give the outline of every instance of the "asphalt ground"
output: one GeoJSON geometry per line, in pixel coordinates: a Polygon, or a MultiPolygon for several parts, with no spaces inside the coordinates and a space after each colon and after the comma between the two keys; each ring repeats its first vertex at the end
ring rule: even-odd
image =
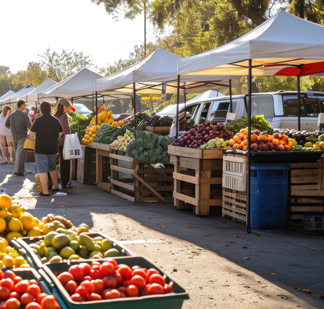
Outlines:
{"type": "Polygon", "coordinates": [[[73,192],[63,197],[39,197],[34,183],[35,163],[26,163],[27,173],[25,177],[12,176],[13,166],[0,164],[0,190],[12,196],[38,218],[45,216],[49,213],[63,215],[75,224],[86,223],[95,231],[104,233],[120,241],[136,255],[147,257],[172,276],[178,283],[189,291],[190,299],[184,302],[183,309],[238,308],[324,308],[324,299],[319,298],[324,292],[324,237],[307,235],[287,230],[255,230],[250,234],[246,233],[246,227],[216,216],[202,217],[195,216],[191,211],[178,210],[172,205],[144,204],[135,204],[100,190],[95,186],[89,186],[73,181],[73,192]]]}

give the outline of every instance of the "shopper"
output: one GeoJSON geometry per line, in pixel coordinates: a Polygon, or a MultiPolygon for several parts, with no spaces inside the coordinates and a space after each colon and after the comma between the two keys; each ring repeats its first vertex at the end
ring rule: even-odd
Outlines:
{"type": "Polygon", "coordinates": [[[13,158],[13,152],[12,135],[10,129],[7,129],[5,125],[6,120],[11,112],[11,108],[9,106],[5,106],[0,116],[0,139],[1,149],[4,161],[0,164],[5,164],[9,162],[6,159],[6,152],[7,148],[6,145],[8,145],[9,152],[10,156],[10,163],[14,165],[13,158]]]}
{"type": "Polygon", "coordinates": [[[58,119],[51,115],[51,104],[45,101],[41,103],[40,108],[42,115],[36,118],[30,130],[29,134],[31,137],[36,136],[35,155],[37,171],[39,176],[42,188],[41,196],[49,196],[48,188],[49,186],[49,181],[48,174],[49,172],[53,183],[53,187],[52,191],[59,191],[58,182],[58,176],[56,168],[56,157],[58,150],[58,138],[63,135],[62,127],[58,119]]]}
{"type": "Polygon", "coordinates": [[[69,125],[68,116],[66,113],[72,105],[71,104],[69,100],[65,98],[61,98],[58,102],[56,110],[54,117],[55,117],[59,120],[63,130],[63,134],[59,139],[59,145],[60,167],[60,174],[61,178],[62,188],[67,188],[71,187],[70,178],[70,160],[64,160],[63,155],[63,151],[65,136],[66,135],[70,134],[70,130],[69,125]]]}
{"type": "Polygon", "coordinates": [[[25,101],[19,100],[17,104],[17,108],[16,111],[10,114],[5,123],[6,127],[11,130],[15,155],[15,161],[14,176],[24,176],[24,167],[25,153],[23,149],[24,143],[26,139],[28,129],[32,126],[29,118],[25,112],[25,101]]]}

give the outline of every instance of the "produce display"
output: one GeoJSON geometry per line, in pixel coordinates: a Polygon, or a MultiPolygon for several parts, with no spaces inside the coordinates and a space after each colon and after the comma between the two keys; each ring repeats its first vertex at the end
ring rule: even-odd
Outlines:
{"type": "Polygon", "coordinates": [[[94,126],[88,127],[86,128],[85,133],[85,134],[82,140],[82,144],[87,145],[91,144],[92,141],[93,143],[95,136],[96,138],[96,133],[99,127],[100,126],[95,125],[94,126]]]}
{"type": "Polygon", "coordinates": [[[128,130],[126,130],[126,133],[122,136],[118,136],[116,140],[111,144],[111,148],[116,150],[125,151],[126,151],[127,147],[131,141],[135,140],[135,135],[132,131],[128,130]]]}
{"type": "MultiPolygon", "coordinates": [[[[273,129],[269,123],[265,120],[263,115],[258,115],[256,116],[252,116],[251,119],[251,126],[252,130],[260,130],[261,132],[265,131],[269,132],[269,133],[273,131],[273,129]]],[[[243,116],[239,119],[236,119],[226,124],[226,129],[234,134],[238,133],[242,129],[246,128],[248,125],[248,118],[243,116]]]]}
{"type": "Polygon", "coordinates": [[[0,269],[0,295],[1,301],[0,307],[6,309],[23,309],[21,308],[30,309],[57,309],[61,308],[57,302],[55,296],[44,293],[41,288],[37,280],[24,280],[20,277],[16,275],[13,271],[8,270],[3,272],[0,269]]]}
{"type": "Polygon", "coordinates": [[[87,116],[81,115],[83,114],[69,112],[69,120],[70,130],[71,134],[77,133],[80,140],[81,142],[82,137],[87,133],[85,133],[87,128],[89,124],[91,115],[87,116]]]}
{"type": "Polygon", "coordinates": [[[11,269],[14,268],[28,268],[30,267],[26,260],[13,248],[9,246],[8,241],[4,238],[0,237],[0,269],[5,268],[11,269]]]}
{"type": "Polygon", "coordinates": [[[100,126],[96,132],[96,136],[94,140],[96,142],[106,144],[110,144],[110,138],[112,134],[118,130],[118,129],[107,124],[104,124],[100,126]]]}
{"type": "Polygon", "coordinates": [[[162,117],[158,115],[154,115],[148,122],[148,126],[156,127],[161,126],[171,126],[173,121],[173,118],[169,116],[164,116],[162,117]]]}
{"type": "Polygon", "coordinates": [[[147,162],[152,164],[161,163],[169,163],[168,147],[171,143],[172,139],[166,136],[163,136],[146,131],[136,131],[136,139],[129,144],[127,150],[126,155],[134,158],[142,162],[147,162]]]}
{"type": "MultiPolygon", "coordinates": [[[[136,129],[139,130],[144,130],[147,125],[148,127],[148,124],[151,119],[151,117],[145,113],[137,113],[134,121],[134,116],[129,117],[129,119],[132,119],[128,122],[127,126],[129,126],[133,128],[135,128],[135,123],[136,121],[136,129]]],[[[128,119],[127,117],[125,120],[128,119]]]]}
{"type": "Polygon", "coordinates": [[[96,118],[98,118],[98,124],[99,126],[103,124],[104,123],[108,124],[114,127],[119,127],[126,123],[122,120],[118,122],[115,122],[112,116],[112,111],[108,111],[107,113],[106,108],[104,104],[101,108],[102,110],[96,117],[95,115],[91,121],[90,120],[89,126],[92,126],[96,124],[96,118]]]}
{"type": "Polygon", "coordinates": [[[182,136],[172,142],[172,145],[184,147],[195,148],[199,148],[210,140],[217,138],[215,137],[221,138],[225,140],[229,140],[232,134],[227,130],[223,124],[212,125],[209,121],[199,125],[197,129],[191,129],[183,134],[182,136]]]}
{"type": "Polygon", "coordinates": [[[147,269],[136,266],[130,268],[128,265],[122,264],[117,265],[117,262],[113,259],[108,259],[102,263],[93,261],[92,265],[86,263],[82,263],[71,266],[67,272],[63,272],[57,276],[57,278],[69,294],[72,300],[76,302],[95,301],[110,299],[116,299],[128,297],[143,297],[151,295],[157,295],[173,293],[173,282],[166,284],[164,277],[155,268],[147,269]]]}
{"type": "Polygon", "coordinates": [[[217,136],[217,138],[209,140],[207,143],[201,146],[202,149],[230,149],[229,142],[228,140],[224,140],[223,138],[218,138],[217,136]]]}

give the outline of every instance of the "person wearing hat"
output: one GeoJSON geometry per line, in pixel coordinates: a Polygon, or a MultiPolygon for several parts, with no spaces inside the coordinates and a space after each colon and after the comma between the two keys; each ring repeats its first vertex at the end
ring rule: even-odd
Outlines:
{"type": "MultiPolygon", "coordinates": [[[[186,131],[187,120],[190,118],[191,118],[192,115],[188,112],[187,112],[184,111],[179,114],[179,133],[183,131],[186,131]]],[[[175,117],[171,126],[170,130],[169,137],[175,137],[176,135],[176,117],[175,117]]]]}
{"type": "Polygon", "coordinates": [[[70,160],[64,160],[63,155],[63,151],[65,136],[66,135],[70,134],[70,129],[69,125],[68,116],[66,113],[72,106],[71,102],[67,99],[66,98],[62,98],[60,99],[59,99],[54,117],[55,117],[59,120],[63,130],[63,134],[59,139],[59,145],[60,169],[60,174],[61,178],[62,188],[67,188],[71,187],[70,176],[70,160]]]}

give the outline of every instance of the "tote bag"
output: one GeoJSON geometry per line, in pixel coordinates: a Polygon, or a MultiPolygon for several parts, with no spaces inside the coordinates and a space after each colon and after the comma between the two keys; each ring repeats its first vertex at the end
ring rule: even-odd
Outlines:
{"type": "Polygon", "coordinates": [[[71,134],[65,135],[65,137],[63,151],[63,156],[64,160],[78,159],[82,159],[82,154],[81,147],[77,133],[73,134],[71,134]]]}
{"type": "Polygon", "coordinates": [[[23,148],[26,152],[27,151],[35,152],[35,144],[36,142],[35,137],[33,137],[27,136],[27,137],[24,143],[23,148]]]}

